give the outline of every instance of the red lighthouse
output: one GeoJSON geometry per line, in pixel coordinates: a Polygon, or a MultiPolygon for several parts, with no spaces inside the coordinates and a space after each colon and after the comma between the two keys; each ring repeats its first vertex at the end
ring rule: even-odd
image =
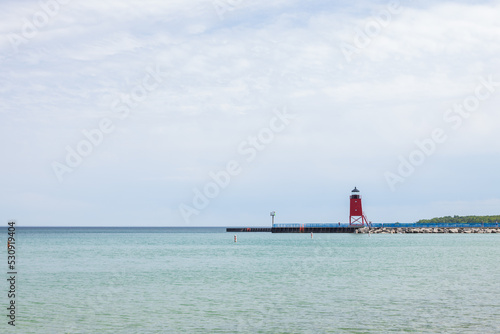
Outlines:
{"type": "Polygon", "coordinates": [[[350,198],[350,213],[349,226],[361,226],[368,225],[367,219],[363,212],[360,191],[355,187],[352,191],[350,198]]]}

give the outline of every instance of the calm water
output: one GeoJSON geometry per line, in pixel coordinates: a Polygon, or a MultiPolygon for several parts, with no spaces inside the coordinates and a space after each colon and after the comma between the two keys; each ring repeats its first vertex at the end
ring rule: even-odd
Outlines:
{"type": "MultiPolygon", "coordinates": [[[[0,325],[0,332],[32,333],[358,333],[412,332],[417,333],[500,333],[500,235],[377,235],[315,234],[313,239],[307,234],[238,233],[238,243],[233,243],[233,234],[220,229],[108,229],[18,229],[18,317],[16,330],[12,331],[4,319],[0,325]]],[[[6,232],[2,230],[1,261],[6,271],[6,232]]],[[[6,307],[7,281],[2,279],[0,303],[6,307]]]]}

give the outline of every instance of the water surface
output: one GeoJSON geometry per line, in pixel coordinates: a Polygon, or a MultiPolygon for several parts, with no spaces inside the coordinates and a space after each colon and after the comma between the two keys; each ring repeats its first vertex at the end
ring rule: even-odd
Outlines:
{"type": "MultiPolygon", "coordinates": [[[[185,333],[374,333],[397,332],[432,333],[500,333],[500,235],[423,234],[377,235],[333,234],[315,234],[313,239],[307,234],[238,233],[238,243],[233,243],[233,233],[224,233],[225,229],[99,228],[18,228],[18,317],[16,331],[11,331],[5,320],[0,326],[3,332],[30,333],[185,333]]],[[[5,247],[1,247],[1,258],[6,259],[5,247]]],[[[5,280],[1,288],[8,291],[5,280]]]]}

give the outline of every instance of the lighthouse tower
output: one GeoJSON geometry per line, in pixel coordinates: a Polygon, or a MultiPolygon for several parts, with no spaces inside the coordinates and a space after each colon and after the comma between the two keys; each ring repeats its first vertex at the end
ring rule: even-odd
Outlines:
{"type": "Polygon", "coordinates": [[[368,224],[366,217],[363,213],[362,206],[360,191],[355,187],[352,191],[350,197],[350,213],[349,226],[363,226],[368,224]]]}

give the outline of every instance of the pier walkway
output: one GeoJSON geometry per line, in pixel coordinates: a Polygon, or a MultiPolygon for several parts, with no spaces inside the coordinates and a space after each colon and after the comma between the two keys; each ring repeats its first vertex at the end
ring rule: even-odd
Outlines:
{"type": "Polygon", "coordinates": [[[244,228],[227,228],[225,232],[260,232],[283,233],[346,233],[355,233],[357,229],[362,226],[353,226],[310,226],[304,225],[306,226],[284,226],[269,228],[258,227],[244,228]]]}

